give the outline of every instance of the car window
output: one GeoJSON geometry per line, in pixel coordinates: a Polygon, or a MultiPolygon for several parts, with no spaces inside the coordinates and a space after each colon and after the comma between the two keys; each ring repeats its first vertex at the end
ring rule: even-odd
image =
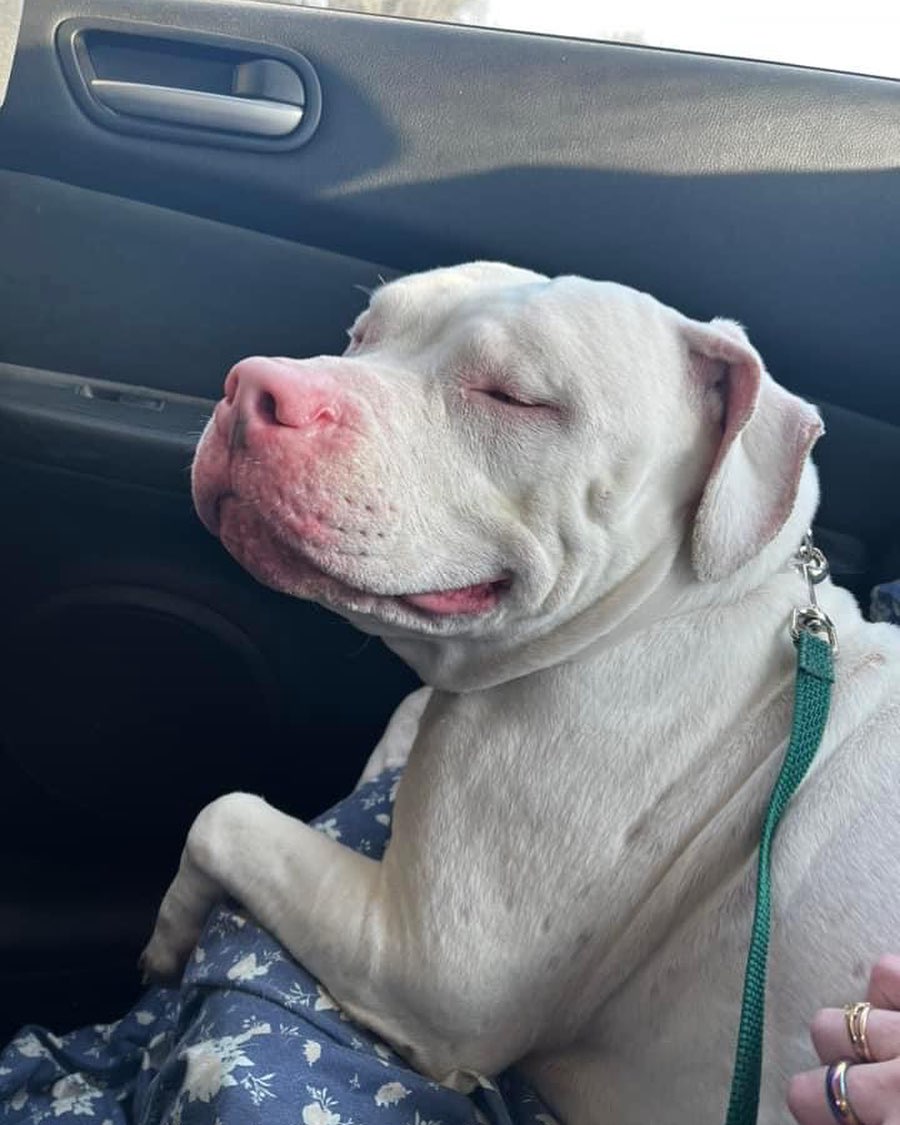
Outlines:
{"type": "Polygon", "coordinates": [[[755,59],[895,78],[900,77],[900,8],[894,0],[859,0],[851,5],[833,5],[825,8],[816,0],[755,0],[754,4],[737,6],[716,0],[606,0],[601,4],[590,4],[582,0],[276,0],[305,6],[473,25],[755,59]]]}
{"type": "Polygon", "coordinates": [[[12,67],[12,62],[18,35],[22,12],[22,0],[0,0],[0,107],[3,104],[12,67]]]}

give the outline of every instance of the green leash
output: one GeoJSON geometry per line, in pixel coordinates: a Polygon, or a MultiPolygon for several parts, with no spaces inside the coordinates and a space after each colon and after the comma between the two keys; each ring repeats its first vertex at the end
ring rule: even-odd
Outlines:
{"type": "Polygon", "coordinates": [[[794,610],[790,631],[797,651],[797,669],[792,726],[788,748],[766,810],[759,849],[756,902],[745,972],[740,1023],[726,1125],[756,1125],[760,1092],[766,980],[771,908],[771,842],[785,808],[804,777],[818,749],[828,717],[833,679],[833,656],[837,648],[834,626],[817,605],[814,586],[828,575],[827,562],[807,534],[794,561],[807,580],[811,603],[803,610],[794,610]]]}

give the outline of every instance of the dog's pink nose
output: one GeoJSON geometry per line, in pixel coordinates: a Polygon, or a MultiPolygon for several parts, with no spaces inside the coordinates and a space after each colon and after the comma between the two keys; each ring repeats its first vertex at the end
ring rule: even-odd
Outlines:
{"type": "Polygon", "coordinates": [[[267,357],[253,357],[240,361],[230,372],[225,383],[225,399],[234,411],[236,426],[245,427],[249,424],[278,425],[298,429],[322,429],[337,424],[341,417],[341,390],[338,381],[332,376],[301,362],[267,357]]]}

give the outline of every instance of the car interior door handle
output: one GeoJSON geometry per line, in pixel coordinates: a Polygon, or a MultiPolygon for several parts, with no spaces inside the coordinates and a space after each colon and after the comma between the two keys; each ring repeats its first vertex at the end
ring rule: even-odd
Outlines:
{"type": "Polygon", "coordinates": [[[272,138],[288,136],[301,124],[304,112],[303,104],[292,104],[269,99],[231,95],[136,82],[94,78],[90,82],[91,92],[99,102],[116,112],[172,124],[272,138]]]}
{"type": "Polygon", "coordinates": [[[281,44],[251,41],[199,31],[117,19],[74,19],[63,21],[56,30],[59,59],[74,96],[84,110],[99,126],[116,131],[190,144],[274,151],[303,145],[316,129],[321,111],[321,88],[315,69],[304,55],[281,44]]]}

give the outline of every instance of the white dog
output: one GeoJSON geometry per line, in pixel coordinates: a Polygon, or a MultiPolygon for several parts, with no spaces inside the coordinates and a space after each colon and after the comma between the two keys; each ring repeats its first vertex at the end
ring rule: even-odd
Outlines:
{"type": "MultiPolygon", "coordinates": [[[[200,516],[234,556],[267,586],[326,604],[403,656],[429,686],[402,704],[368,770],[409,757],[383,862],[360,856],[248,794],[225,795],[199,813],[145,957],[151,972],[171,976],[188,955],[211,904],[225,892],[242,901],[357,1019],[374,1029],[420,1069],[460,1088],[516,1062],[566,1125],[720,1123],[726,1107],[754,895],[756,851],[763,809],[783,755],[791,718],[795,659],[787,622],[808,595],[791,561],[814,514],[818,484],[807,454],[823,428],[815,409],[775,384],[737,323],[698,323],[624,286],[480,263],[403,278],[376,291],[342,358],[248,359],[234,367],[198,449],[192,482],[200,516]]],[[[819,599],[836,624],[841,644],[831,717],[820,752],[775,838],[773,930],[760,1122],[783,1122],[787,1075],[812,1065],[807,1026],[816,1007],[858,998],[875,955],[900,943],[900,893],[893,876],[900,850],[900,632],[864,622],[851,595],[824,582],[819,599]]]]}

